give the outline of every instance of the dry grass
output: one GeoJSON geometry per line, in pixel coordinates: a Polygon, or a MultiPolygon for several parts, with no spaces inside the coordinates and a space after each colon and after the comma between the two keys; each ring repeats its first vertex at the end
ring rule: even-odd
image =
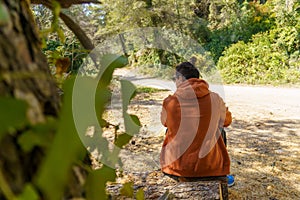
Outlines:
{"type": "Polygon", "coordinates": [[[300,120],[277,120],[257,119],[256,117],[255,121],[250,119],[245,120],[234,120],[233,124],[228,132],[229,144],[229,153],[231,156],[231,172],[236,175],[236,185],[230,191],[232,199],[300,199],[300,120]]]}

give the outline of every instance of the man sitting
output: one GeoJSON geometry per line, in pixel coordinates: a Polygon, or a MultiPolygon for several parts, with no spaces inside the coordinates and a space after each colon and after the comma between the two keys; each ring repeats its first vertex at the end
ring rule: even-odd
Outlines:
{"type": "MultiPolygon", "coordinates": [[[[217,94],[209,90],[208,83],[202,79],[199,79],[200,74],[196,67],[192,64],[188,62],[184,62],[176,66],[175,82],[177,89],[174,94],[167,97],[163,102],[163,106],[161,114],[161,120],[163,125],[167,127],[167,131],[161,152],[160,162],[162,171],[166,174],[177,177],[200,177],[225,176],[230,173],[230,161],[226,147],[221,135],[220,130],[230,125],[232,120],[231,115],[222,98],[217,94]]],[[[234,183],[231,175],[228,180],[230,180],[229,186],[234,183]]]]}

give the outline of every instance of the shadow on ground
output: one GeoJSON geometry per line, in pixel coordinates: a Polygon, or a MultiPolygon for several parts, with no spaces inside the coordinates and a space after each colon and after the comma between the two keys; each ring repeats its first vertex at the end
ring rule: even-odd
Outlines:
{"type": "Polygon", "coordinates": [[[252,121],[234,120],[230,128],[227,132],[228,146],[229,153],[231,157],[231,172],[235,175],[236,181],[236,185],[230,189],[230,193],[231,199],[299,199],[300,197],[300,120],[270,120],[252,121]]]}

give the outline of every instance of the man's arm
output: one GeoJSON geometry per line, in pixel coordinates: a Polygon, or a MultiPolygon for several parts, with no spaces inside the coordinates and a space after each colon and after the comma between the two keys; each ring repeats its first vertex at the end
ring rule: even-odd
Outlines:
{"type": "Polygon", "coordinates": [[[162,106],[161,116],[161,120],[162,126],[163,124],[166,128],[167,124],[166,126],[167,116],[167,112],[164,106],[162,106]]]}
{"type": "Polygon", "coordinates": [[[168,103],[170,102],[171,96],[169,95],[168,97],[164,99],[162,107],[161,115],[160,120],[161,118],[161,122],[163,126],[167,127],[167,114],[168,116],[167,109],[168,103]]]}
{"type": "Polygon", "coordinates": [[[232,121],[232,117],[231,113],[228,109],[228,107],[226,107],[226,114],[224,122],[224,127],[228,127],[231,123],[232,121]]]}
{"type": "Polygon", "coordinates": [[[219,126],[220,128],[227,127],[231,124],[232,120],[232,116],[230,111],[229,111],[228,107],[226,107],[225,103],[221,97],[219,98],[220,102],[219,100],[220,105],[219,106],[221,114],[220,117],[219,126]]]}

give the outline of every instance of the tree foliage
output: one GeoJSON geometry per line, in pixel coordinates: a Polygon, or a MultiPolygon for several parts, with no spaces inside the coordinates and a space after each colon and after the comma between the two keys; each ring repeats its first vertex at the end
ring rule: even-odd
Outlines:
{"type": "MultiPolygon", "coordinates": [[[[113,34],[121,33],[127,30],[132,30],[145,27],[157,27],[163,29],[168,29],[178,31],[183,34],[188,35],[195,40],[199,40],[199,36],[203,35],[204,38],[206,33],[202,33],[201,29],[205,27],[205,23],[196,16],[194,12],[194,3],[190,1],[172,1],[168,0],[158,1],[157,0],[143,1],[132,0],[128,1],[112,0],[114,1],[103,1],[103,8],[105,11],[105,26],[96,33],[99,39],[102,40],[113,34]]],[[[172,66],[179,62],[181,59],[176,55],[160,49],[152,49],[150,48],[145,50],[137,49],[134,46],[129,58],[132,65],[142,66],[143,65],[152,65],[157,73],[154,75],[166,74],[165,66],[172,66]]]]}
{"type": "MultiPolygon", "coordinates": [[[[286,11],[276,12],[279,5],[275,4],[272,11],[275,19],[275,24],[273,28],[267,31],[253,35],[251,39],[247,42],[241,41],[231,46],[224,51],[224,56],[220,58],[218,65],[226,82],[231,83],[269,84],[274,84],[295,83],[299,82],[300,74],[300,60],[299,56],[300,48],[300,37],[299,39],[300,31],[299,27],[300,21],[299,4],[294,4],[290,11],[286,11]]],[[[268,6],[272,9],[272,5],[268,6]]]]}
{"type": "Polygon", "coordinates": [[[210,26],[213,28],[209,37],[209,41],[204,44],[205,48],[211,52],[215,62],[218,62],[219,57],[223,54],[224,49],[232,44],[236,43],[240,41],[248,42],[255,33],[264,32],[274,27],[275,23],[273,13],[270,8],[267,4],[262,5],[258,3],[247,3],[239,4],[236,2],[231,2],[231,4],[227,3],[223,5],[221,10],[219,14],[215,14],[211,21],[210,26]]]}
{"type": "MultiPolygon", "coordinates": [[[[118,0],[108,1],[103,0],[100,5],[90,5],[71,7],[66,13],[74,18],[86,32],[95,44],[102,41],[111,36],[129,30],[145,27],[156,27],[178,31],[190,37],[201,44],[207,51],[206,55],[211,55],[212,61],[218,64],[223,58],[219,60],[221,56],[226,56],[226,49],[233,45],[240,45],[242,41],[251,48],[252,37],[257,34],[264,37],[273,30],[280,28],[287,30],[293,26],[297,29],[297,24],[299,9],[295,8],[297,4],[294,0],[286,1],[272,0],[274,1],[241,1],[231,0],[227,1],[223,0],[205,1],[178,1],[164,0],[136,1],[138,0],[122,1],[118,0]]],[[[134,46],[128,53],[130,64],[134,66],[154,66],[149,68],[141,67],[140,70],[143,73],[152,74],[156,76],[163,76],[167,75],[173,66],[184,59],[172,53],[159,49],[136,49],[134,46]]],[[[299,37],[287,37],[281,40],[284,44],[292,42],[288,39],[294,39],[299,42],[299,37]]],[[[297,58],[294,53],[289,62],[297,63],[297,58]]],[[[222,78],[227,82],[237,82],[227,78],[228,74],[222,78]]],[[[247,76],[244,80],[249,79],[248,83],[255,83],[251,80],[256,78],[247,76]]],[[[276,78],[274,77],[265,82],[271,83],[276,78]]],[[[259,62],[265,62],[268,61],[264,59],[259,62]]],[[[199,55],[195,57],[202,57],[205,55],[199,55]]],[[[277,62],[271,62],[272,66],[277,62]]],[[[279,68],[276,65],[272,68],[279,68]]],[[[286,81],[276,81],[282,83],[286,81]]]]}
{"type": "MultiPolygon", "coordinates": [[[[206,55],[210,55],[215,63],[218,64],[220,57],[226,54],[226,49],[235,44],[240,45],[242,40],[246,46],[251,44],[252,37],[257,34],[264,37],[269,37],[266,35],[276,29],[286,27],[287,30],[292,26],[297,27],[297,17],[299,10],[295,9],[296,1],[240,1],[233,0],[225,1],[221,0],[209,1],[172,1],[168,0],[158,1],[153,0],[149,1],[138,1],[134,0],[126,1],[112,0],[114,1],[103,1],[100,10],[104,11],[103,19],[105,23],[97,32],[96,37],[101,41],[113,34],[117,33],[121,33],[127,30],[151,26],[180,31],[182,33],[189,36],[203,46],[207,51],[206,55]]],[[[171,53],[158,49],[147,49],[141,50],[137,49],[133,49],[129,58],[132,65],[137,66],[153,65],[152,69],[140,69],[146,74],[152,73],[159,76],[165,75],[170,68],[184,59],[171,53]]],[[[225,82],[237,82],[230,79],[224,75],[225,82]]],[[[272,68],[280,68],[275,62],[271,62],[272,68]]],[[[273,77],[269,77],[268,84],[277,78],[273,77]]],[[[284,43],[289,43],[288,40],[293,38],[287,37],[284,43]]],[[[245,79],[254,79],[256,78],[247,76],[245,79]]],[[[299,42],[299,38],[295,37],[295,42],[299,42]]],[[[264,59],[258,62],[267,62],[268,60],[264,59]]],[[[281,59],[285,59],[283,54],[279,54],[283,56],[281,59]]],[[[246,81],[249,83],[255,83],[252,81],[246,81]]],[[[281,80],[276,82],[284,83],[281,80]]],[[[292,59],[295,60],[295,54],[292,59]]]]}

